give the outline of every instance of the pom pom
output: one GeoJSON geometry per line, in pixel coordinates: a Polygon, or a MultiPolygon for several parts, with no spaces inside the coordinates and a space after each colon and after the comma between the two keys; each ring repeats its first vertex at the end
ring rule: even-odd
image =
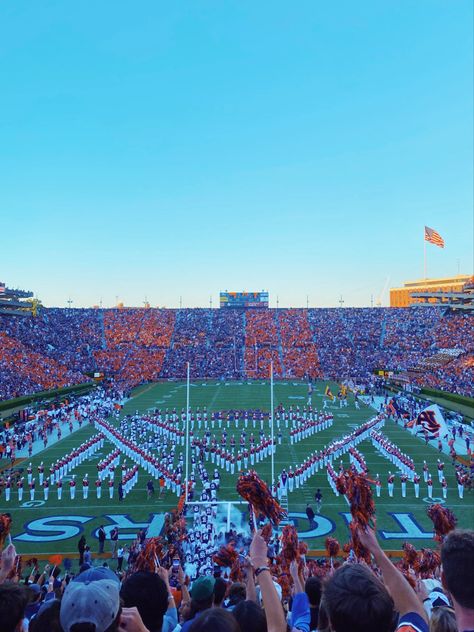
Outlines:
{"type": "Polygon", "coordinates": [[[236,489],[241,497],[252,505],[255,514],[262,514],[268,518],[274,525],[278,525],[281,520],[286,516],[286,513],[273,496],[267,485],[260,479],[256,472],[252,470],[246,474],[241,474],[238,479],[236,489]]]}
{"type": "Polygon", "coordinates": [[[308,546],[305,542],[301,541],[300,541],[298,545],[298,552],[300,556],[303,556],[307,554],[308,550],[308,546]]]}
{"type": "Polygon", "coordinates": [[[362,559],[369,563],[370,561],[370,554],[363,546],[360,541],[357,532],[358,528],[366,528],[372,521],[375,525],[375,510],[370,479],[362,472],[360,473],[353,470],[347,470],[338,476],[336,482],[336,487],[341,494],[345,494],[349,502],[352,519],[350,526],[353,546],[352,547],[357,557],[362,559]]]}
{"type": "Polygon", "coordinates": [[[213,560],[215,564],[221,567],[225,567],[232,568],[234,564],[238,558],[238,553],[232,545],[226,545],[221,547],[214,555],[213,560]]]}
{"type": "Polygon", "coordinates": [[[457,519],[451,510],[439,504],[432,504],[427,510],[427,515],[433,522],[435,534],[434,539],[440,542],[442,542],[447,534],[455,528],[457,523],[457,519]]]}
{"type": "Polygon", "coordinates": [[[415,566],[414,570],[420,574],[422,578],[430,578],[436,570],[441,564],[441,559],[439,553],[431,549],[422,549],[415,566]]]}
{"type": "Polygon", "coordinates": [[[12,520],[10,513],[2,513],[0,516],[0,550],[3,549],[4,544],[7,537],[10,533],[11,526],[12,520]]]}
{"type": "Polygon", "coordinates": [[[406,567],[410,567],[414,568],[418,559],[418,552],[412,544],[405,542],[402,547],[403,551],[403,559],[405,563],[406,567]]]}
{"type": "Polygon", "coordinates": [[[288,565],[299,557],[298,548],[298,538],[296,528],[292,525],[285,525],[282,531],[281,541],[282,545],[282,549],[281,553],[283,561],[288,565]]]}
{"type": "Polygon", "coordinates": [[[273,535],[273,529],[272,525],[269,521],[263,527],[261,531],[261,535],[263,538],[267,543],[268,544],[271,539],[273,535]]]}
{"type": "Polygon", "coordinates": [[[63,558],[61,555],[57,554],[53,555],[48,558],[49,563],[53,565],[54,566],[60,566],[62,562],[63,558]]]}
{"type": "Polygon", "coordinates": [[[338,554],[340,549],[340,545],[337,539],[332,537],[327,537],[325,541],[325,547],[329,557],[336,557],[338,554]]]}
{"type": "Polygon", "coordinates": [[[137,556],[134,566],[134,571],[144,571],[155,572],[161,561],[163,559],[164,543],[162,537],[154,537],[147,539],[144,547],[137,556]]]}

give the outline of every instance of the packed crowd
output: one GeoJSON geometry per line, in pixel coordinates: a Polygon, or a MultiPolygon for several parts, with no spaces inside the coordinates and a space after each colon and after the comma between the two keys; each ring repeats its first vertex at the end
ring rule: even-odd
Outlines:
{"type": "MultiPolygon", "coordinates": [[[[0,619],[2,632],[285,632],[324,632],[467,632],[474,629],[474,585],[471,580],[474,561],[474,531],[453,530],[445,536],[439,548],[416,551],[412,545],[405,543],[403,559],[395,563],[383,552],[372,529],[358,527],[353,535],[366,552],[364,560],[358,558],[350,542],[342,548],[334,538],[326,538],[327,558],[308,559],[306,545],[294,538],[290,528],[279,537],[268,523],[249,537],[232,530],[220,536],[221,547],[215,555],[204,540],[219,538],[213,530],[214,517],[211,512],[196,512],[188,531],[184,530],[176,516],[167,518],[164,537],[148,539],[142,530],[130,548],[120,544],[118,529],[111,530],[112,560],[95,565],[84,537],[79,541],[80,566],[76,572],[59,557],[41,568],[38,560],[18,557],[12,543],[2,551],[0,563],[0,619]]],[[[102,526],[99,530],[99,552],[104,550],[105,532],[102,526]]]]}
{"type": "Polygon", "coordinates": [[[187,361],[191,364],[193,377],[227,379],[268,378],[272,361],[275,378],[320,378],[365,380],[377,368],[407,371],[415,383],[466,395],[473,395],[474,371],[474,350],[471,315],[455,313],[442,314],[437,308],[415,309],[358,309],[234,310],[190,309],[176,310],[127,308],[110,310],[44,309],[37,318],[14,318],[0,315],[0,397],[4,399],[32,392],[81,382],[87,379],[84,374],[101,371],[121,382],[123,389],[160,378],[183,378],[186,374],[187,361]],[[427,361],[445,350],[447,362],[441,365],[431,364],[427,361]]]}

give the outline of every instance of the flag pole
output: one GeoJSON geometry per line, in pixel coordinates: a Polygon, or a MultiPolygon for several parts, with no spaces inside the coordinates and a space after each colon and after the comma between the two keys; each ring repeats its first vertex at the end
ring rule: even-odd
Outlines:
{"type": "Polygon", "coordinates": [[[428,278],[427,277],[427,266],[426,247],[426,234],[424,234],[424,279],[428,278]]]}
{"type": "Polygon", "coordinates": [[[271,361],[270,368],[270,384],[271,388],[270,399],[270,415],[271,437],[271,484],[273,487],[274,481],[274,445],[274,409],[273,386],[273,361],[271,361]]]}
{"type": "Polygon", "coordinates": [[[185,456],[186,460],[185,469],[185,501],[187,504],[188,498],[188,491],[189,469],[189,407],[190,385],[190,364],[191,363],[187,362],[187,377],[186,400],[186,426],[185,430],[186,436],[186,443],[185,456]]]}

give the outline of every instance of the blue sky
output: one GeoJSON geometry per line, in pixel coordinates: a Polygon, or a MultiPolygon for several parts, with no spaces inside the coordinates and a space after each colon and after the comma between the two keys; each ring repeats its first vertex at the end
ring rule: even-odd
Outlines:
{"type": "Polygon", "coordinates": [[[146,295],[153,305],[177,307],[181,294],[184,306],[207,306],[211,295],[216,306],[219,290],[269,290],[271,305],[300,306],[333,306],[342,294],[346,305],[367,305],[378,298],[388,278],[391,287],[423,275],[423,224],[436,228],[447,242],[444,251],[428,244],[428,275],[444,276],[473,270],[473,9],[471,0],[391,0],[323,2],[209,1],[75,2],[17,0],[0,4],[0,212],[3,238],[0,247],[0,280],[34,290],[46,305],[65,305],[69,295],[76,306],[113,305],[116,296],[130,305],[139,305],[146,295]]]}

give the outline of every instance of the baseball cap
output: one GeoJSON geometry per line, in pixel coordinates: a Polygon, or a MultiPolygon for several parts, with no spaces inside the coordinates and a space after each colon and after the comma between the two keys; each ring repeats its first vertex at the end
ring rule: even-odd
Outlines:
{"type": "Polygon", "coordinates": [[[190,593],[193,600],[199,601],[203,601],[210,598],[213,593],[215,581],[214,577],[210,576],[203,576],[205,577],[200,577],[193,582],[192,587],[190,593]]]}
{"type": "Polygon", "coordinates": [[[80,582],[85,583],[98,581],[103,580],[115,581],[119,585],[120,581],[116,574],[108,567],[101,566],[99,567],[91,567],[85,570],[76,576],[71,580],[74,582],[80,582]]]}
{"type": "Polygon", "coordinates": [[[81,623],[89,623],[95,625],[95,632],[105,632],[115,620],[120,608],[119,587],[116,581],[103,579],[91,582],[71,581],[67,587],[61,600],[60,615],[60,622],[64,632],[69,632],[73,625],[81,623]]]}

